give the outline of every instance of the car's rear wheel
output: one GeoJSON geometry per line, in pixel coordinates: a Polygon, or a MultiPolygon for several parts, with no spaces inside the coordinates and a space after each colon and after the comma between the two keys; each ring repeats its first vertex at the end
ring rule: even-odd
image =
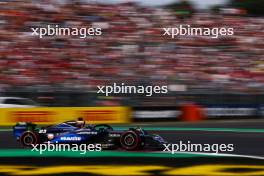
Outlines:
{"type": "Polygon", "coordinates": [[[27,147],[33,147],[34,144],[35,146],[38,142],[39,141],[38,136],[36,133],[29,131],[27,131],[23,133],[20,137],[20,144],[21,142],[22,146],[27,147]]]}
{"type": "Polygon", "coordinates": [[[126,150],[135,150],[140,148],[141,144],[141,138],[140,138],[139,134],[134,131],[127,131],[125,132],[121,135],[120,142],[122,148],[126,150]]]}

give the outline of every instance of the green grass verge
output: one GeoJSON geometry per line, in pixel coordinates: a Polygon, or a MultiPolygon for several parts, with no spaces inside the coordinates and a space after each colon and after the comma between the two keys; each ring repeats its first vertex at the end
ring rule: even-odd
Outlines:
{"type": "MultiPolygon", "coordinates": [[[[31,151],[31,149],[1,149],[0,152],[0,157],[78,157],[82,158],[89,157],[150,157],[171,158],[182,158],[199,157],[204,156],[206,155],[198,154],[193,154],[181,153],[173,154],[169,153],[153,152],[137,152],[117,151],[107,151],[91,152],[87,152],[84,154],[80,154],[84,152],[78,151],[68,151],[60,152],[56,151],[50,152],[44,152],[41,154],[37,151],[31,151]]],[[[213,155],[209,155],[213,157],[215,156],[213,155]]]]}

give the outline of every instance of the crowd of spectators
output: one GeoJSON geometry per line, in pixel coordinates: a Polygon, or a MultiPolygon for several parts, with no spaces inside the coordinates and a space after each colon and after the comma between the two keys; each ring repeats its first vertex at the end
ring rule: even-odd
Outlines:
{"type": "Polygon", "coordinates": [[[145,7],[133,3],[113,4],[85,3],[84,2],[43,0],[44,1],[0,1],[0,91],[7,90],[13,87],[22,87],[51,90],[78,89],[85,91],[95,91],[97,85],[103,85],[114,82],[141,85],[169,85],[173,91],[196,90],[206,91],[210,90],[214,91],[253,92],[264,91],[264,19],[260,17],[253,17],[204,13],[195,13],[189,18],[178,18],[173,12],[161,8],[145,7]],[[234,35],[216,38],[201,36],[183,36],[172,39],[162,35],[162,27],[173,27],[179,24],[186,24],[203,27],[234,27],[234,35]],[[48,25],[54,25],[72,27],[101,27],[103,32],[101,36],[89,37],[84,39],[74,36],[57,36],[40,38],[31,35],[31,27],[44,27],[48,25]]]}

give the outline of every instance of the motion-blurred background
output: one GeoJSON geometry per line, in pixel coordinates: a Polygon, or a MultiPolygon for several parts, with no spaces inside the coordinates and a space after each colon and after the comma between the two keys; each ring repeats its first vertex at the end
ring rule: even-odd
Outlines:
{"type": "Polygon", "coordinates": [[[1,96],[24,97],[30,98],[45,106],[99,106],[104,105],[155,106],[172,106],[184,102],[194,102],[202,105],[215,104],[244,104],[259,105],[264,103],[263,89],[264,85],[264,37],[263,0],[257,0],[206,1],[187,1],[165,2],[157,1],[153,3],[149,1],[133,2],[115,1],[55,0],[32,0],[28,1],[16,0],[0,0],[0,86],[1,96]],[[152,97],[123,95],[111,97],[104,97],[96,93],[98,85],[112,84],[114,82],[135,85],[169,85],[169,93],[160,97],[156,95],[152,97]],[[215,39],[200,36],[182,37],[171,39],[162,36],[161,27],[172,27],[178,24],[188,24],[201,27],[234,27],[234,35],[215,39]],[[48,25],[58,25],[62,27],[101,27],[104,35],[85,39],[81,39],[75,36],[61,36],[47,37],[43,39],[31,35],[31,27],[44,27],[48,25]]]}
{"type": "Polygon", "coordinates": [[[172,0],[113,1],[79,0],[0,0],[0,147],[0,174],[13,175],[126,175],[264,175],[263,165],[264,147],[263,139],[264,113],[264,0],[192,0],[188,1],[172,0]],[[133,152],[115,151],[89,152],[85,155],[52,152],[45,155],[40,155],[20,147],[14,138],[11,127],[18,121],[31,121],[41,124],[54,124],[73,119],[81,116],[89,123],[124,123],[113,125],[117,129],[126,129],[139,125],[131,122],[138,120],[154,120],[159,122],[140,123],[144,129],[162,136],[170,143],[187,142],[206,144],[234,143],[235,151],[228,157],[220,157],[195,154],[174,154],[159,152],[133,152]],[[234,35],[216,38],[197,36],[182,36],[172,39],[163,36],[162,28],[173,27],[180,24],[188,24],[194,27],[219,27],[234,28],[234,35]],[[72,28],[90,27],[102,28],[103,35],[84,39],[74,36],[56,36],[40,38],[32,35],[31,28],[47,27],[48,25],[72,28]],[[112,85],[114,83],[138,86],[139,85],[147,86],[152,85],[168,86],[169,94],[155,94],[150,97],[134,94],[117,94],[106,97],[98,92],[97,86],[112,85]],[[232,118],[232,121],[202,121],[198,123],[180,122],[176,120],[195,121],[215,117],[219,119],[232,118]]]}

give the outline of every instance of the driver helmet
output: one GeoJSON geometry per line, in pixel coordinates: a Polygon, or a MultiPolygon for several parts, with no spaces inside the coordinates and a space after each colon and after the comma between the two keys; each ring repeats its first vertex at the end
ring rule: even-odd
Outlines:
{"type": "Polygon", "coordinates": [[[85,125],[85,120],[84,122],[83,118],[79,117],[76,122],[76,126],[80,128],[83,128],[85,125]]]}

